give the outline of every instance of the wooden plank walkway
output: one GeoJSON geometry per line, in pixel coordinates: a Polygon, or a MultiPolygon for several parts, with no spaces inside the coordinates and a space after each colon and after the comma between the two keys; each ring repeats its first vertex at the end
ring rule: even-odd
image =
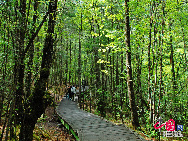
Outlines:
{"type": "Polygon", "coordinates": [[[61,102],[57,108],[56,111],[61,118],[71,126],[74,131],[78,134],[79,138],[80,141],[138,141],[143,140],[137,136],[127,128],[124,126],[116,125],[110,122],[106,121],[95,115],[82,110],[78,108],[77,103],[66,99],[67,98],[63,98],[61,102]]]}

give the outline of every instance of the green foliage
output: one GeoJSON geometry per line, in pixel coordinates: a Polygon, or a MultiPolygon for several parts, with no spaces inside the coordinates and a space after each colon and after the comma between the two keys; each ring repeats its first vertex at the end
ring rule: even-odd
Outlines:
{"type": "MultiPolygon", "coordinates": [[[[129,98],[127,94],[127,82],[126,53],[127,47],[125,43],[125,5],[123,0],[113,1],[109,0],[91,1],[84,0],[81,2],[76,1],[72,2],[68,1],[65,2],[59,1],[54,37],[55,39],[53,57],[53,64],[50,73],[48,87],[54,86],[58,87],[62,87],[68,83],[78,85],[79,78],[79,73],[81,73],[81,79],[86,80],[91,89],[91,93],[87,92],[82,102],[89,107],[91,102],[91,107],[98,113],[109,118],[128,120],[131,116],[130,111],[129,98]],[[81,45],[81,54],[79,54],[79,38],[81,45]],[[81,69],[78,65],[81,58],[81,69]]],[[[187,136],[187,111],[188,107],[187,86],[187,59],[188,52],[187,48],[188,40],[188,10],[188,6],[186,2],[182,0],[169,0],[163,1],[145,0],[129,1],[130,12],[129,10],[131,33],[131,54],[133,73],[134,92],[141,125],[146,129],[150,137],[156,137],[158,132],[154,130],[150,117],[151,115],[150,106],[155,112],[154,118],[161,115],[167,120],[171,118],[184,125],[185,133],[187,136]],[[174,68],[171,66],[174,60],[174,68]],[[148,61],[150,57],[150,68],[148,61]],[[150,104],[150,93],[152,102],[150,104]],[[147,79],[150,75],[150,80],[147,79]]],[[[13,102],[15,90],[19,86],[14,82],[17,78],[17,66],[20,61],[20,50],[19,39],[17,32],[19,32],[21,15],[15,0],[8,3],[1,2],[0,6],[1,12],[0,32],[2,36],[0,38],[0,64],[1,62],[0,77],[1,90],[0,98],[4,98],[3,103],[0,103],[3,108],[2,114],[4,117],[8,103],[13,102]]],[[[48,70],[41,70],[42,55],[45,37],[47,33],[48,25],[48,19],[47,19],[34,41],[34,49],[32,63],[31,62],[31,54],[27,53],[24,62],[25,67],[24,76],[24,92],[29,92],[28,87],[31,87],[30,97],[23,99],[26,103],[32,96],[34,85],[40,77],[39,72],[48,70]],[[27,87],[29,74],[31,74],[31,85],[27,87]]],[[[44,1],[40,1],[36,11],[34,11],[34,0],[30,6],[30,9],[26,8],[27,16],[27,24],[24,42],[24,50],[32,35],[40,24],[45,14],[49,2],[44,1]],[[37,19],[34,23],[33,19],[36,13],[37,19]]],[[[47,102],[51,103],[52,98],[47,92],[44,97],[47,102]]]]}

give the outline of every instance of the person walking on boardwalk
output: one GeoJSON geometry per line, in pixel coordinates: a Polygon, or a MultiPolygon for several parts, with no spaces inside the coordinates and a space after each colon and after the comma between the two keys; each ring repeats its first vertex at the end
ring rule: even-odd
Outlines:
{"type": "Polygon", "coordinates": [[[68,89],[68,99],[71,99],[72,98],[71,91],[71,86],[69,86],[68,89]]]}
{"type": "Polygon", "coordinates": [[[72,94],[72,100],[75,101],[75,99],[76,89],[74,85],[73,85],[71,89],[71,94],[72,92],[71,96],[72,94]]]}

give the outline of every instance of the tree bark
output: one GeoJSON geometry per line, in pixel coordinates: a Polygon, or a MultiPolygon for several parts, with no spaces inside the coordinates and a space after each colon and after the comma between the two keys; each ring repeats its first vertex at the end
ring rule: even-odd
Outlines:
{"type": "Polygon", "coordinates": [[[126,51],[126,58],[127,74],[127,83],[128,89],[129,101],[131,112],[131,121],[134,128],[138,127],[139,126],[139,122],[138,117],[137,108],[135,102],[135,97],[133,87],[132,69],[131,64],[131,54],[130,37],[130,31],[129,14],[129,5],[128,7],[129,0],[125,0],[125,11],[126,15],[124,16],[126,16],[125,21],[126,26],[125,27],[125,35],[126,51]]]}
{"type": "Polygon", "coordinates": [[[79,49],[78,62],[78,76],[79,90],[79,99],[78,99],[80,106],[80,110],[82,108],[81,99],[81,41],[80,37],[81,39],[82,25],[82,12],[81,14],[81,26],[79,36],[79,49]]]}
{"type": "MultiPolygon", "coordinates": [[[[157,32],[157,24],[158,23],[154,22],[154,27],[153,25],[154,29],[154,35],[153,50],[152,49],[153,57],[153,64],[152,75],[154,70],[155,72],[155,77],[154,77],[155,79],[153,81],[154,84],[153,89],[153,122],[154,124],[156,109],[155,111],[156,107],[156,90],[157,86],[156,88],[157,84],[157,53],[158,55],[157,48],[157,40],[156,36],[157,32]],[[154,69],[155,67],[155,71],[154,69]]],[[[156,10],[154,10],[153,12],[154,14],[155,19],[157,16],[156,10]]],[[[152,9],[156,9],[156,4],[154,0],[154,8],[152,9]]]]}
{"type": "Polygon", "coordinates": [[[123,116],[123,109],[124,95],[124,84],[123,71],[124,69],[123,64],[124,58],[123,60],[124,55],[122,50],[121,53],[121,75],[119,75],[123,77],[120,79],[121,87],[120,101],[121,112],[119,113],[121,113],[120,116],[123,123],[124,123],[123,116]]]}
{"type": "MultiPolygon", "coordinates": [[[[26,79],[27,83],[27,87],[26,85],[27,89],[27,93],[26,96],[28,97],[31,93],[31,88],[32,80],[31,76],[32,78],[32,67],[33,63],[34,51],[34,42],[33,44],[34,39],[31,44],[30,48],[28,52],[29,56],[28,68],[29,68],[27,73],[28,75],[26,79]]],[[[33,17],[33,25],[35,25],[37,18],[37,12],[36,12],[38,8],[38,0],[35,0],[34,3],[34,9],[35,13],[33,17]]],[[[34,31],[31,31],[32,36],[34,33],[34,31]]]]}
{"type": "Polygon", "coordinates": [[[51,102],[51,100],[47,97],[50,97],[48,93],[44,90],[46,90],[46,85],[48,81],[49,73],[50,75],[50,70],[52,62],[53,49],[54,41],[53,37],[55,24],[56,11],[57,5],[57,0],[53,0],[55,1],[50,1],[49,6],[49,18],[47,34],[45,41],[45,44],[43,50],[42,62],[41,66],[40,79],[36,82],[35,86],[35,90],[34,90],[32,99],[25,106],[25,113],[22,120],[21,125],[20,133],[19,136],[19,140],[22,141],[32,141],[33,139],[33,131],[36,123],[38,119],[44,112],[46,108],[51,102]]]}
{"type": "Polygon", "coordinates": [[[26,20],[26,0],[21,0],[20,3],[20,10],[21,16],[19,18],[19,26],[17,34],[19,43],[17,44],[19,52],[18,53],[18,61],[15,65],[17,66],[17,70],[16,72],[17,78],[16,82],[17,86],[16,93],[16,104],[15,102],[16,107],[18,110],[16,116],[16,120],[18,124],[21,120],[23,116],[23,98],[25,94],[24,93],[24,71],[25,69],[24,60],[22,59],[24,55],[24,43],[25,38],[26,20]]]}
{"type": "Polygon", "coordinates": [[[70,70],[69,67],[70,69],[69,61],[68,61],[70,57],[69,54],[70,56],[69,49],[69,43],[67,42],[69,42],[67,38],[66,43],[66,62],[65,60],[66,64],[66,70],[65,68],[66,79],[66,84],[72,85],[70,83],[70,70]]]}
{"type": "Polygon", "coordinates": [[[173,93],[175,99],[176,84],[175,72],[174,57],[174,51],[172,41],[173,41],[172,38],[172,28],[171,30],[172,26],[172,22],[170,21],[169,27],[170,35],[170,47],[171,51],[170,58],[170,62],[172,66],[172,77],[173,89],[173,93]]]}
{"type": "Polygon", "coordinates": [[[160,66],[160,76],[159,91],[159,96],[158,109],[159,111],[158,111],[160,115],[161,110],[160,112],[160,106],[160,105],[162,97],[163,96],[162,91],[163,77],[163,42],[164,28],[165,23],[164,20],[165,15],[164,10],[165,6],[164,8],[164,0],[162,2],[162,13],[163,11],[162,20],[162,28],[161,35],[162,35],[161,39],[158,40],[161,40],[161,44],[159,44],[160,46],[160,64],[159,62],[160,66]]]}
{"type": "Polygon", "coordinates": [[[149,96],[150,108],[150,124],[151,124],[153,120],[153,116],[152,103],[151,87],[150,81],[151,79],[151,64],[150,55],[151,41],[152,36],[151,38],[151,36],[152,32],[151,34],[152,30],[151,32],[152,26],[152,6],[150,1],[150,25],[149,38],[148,53],[148,92],[149,96]]]}

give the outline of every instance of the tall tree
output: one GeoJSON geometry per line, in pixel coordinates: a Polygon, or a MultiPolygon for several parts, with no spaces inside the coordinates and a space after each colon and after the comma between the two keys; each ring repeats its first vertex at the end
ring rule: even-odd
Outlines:
{"type": "Polygon", "coordinates": [[[17,62],[15,64],[15,70],[16,68],[15,75],[16,81],[18,88],[17,86],[16,93],[16,99],[15,103],[17,109],[18,107],[18,114],[17,118],[18,122],[21,120],[23,112],[23,103],[22,103],[24,96],[24,73],[23,73],[25,69],[24,60],[24,45],[25,41],[26,25],[26,0],[21,0],[20,3],[19,7],[20,7],[19,11],[21,15],[20,17],[19,15],[19,27],[17,28],[18,44],[16,45],[18,49],[19,53],[18,51],[17,58],[16,56],[17,62]]]}
{"type": "Polygon", "coordinates": [[[152,102],[151,87],[150,81],[151,79],[151,62],[150,59],[151,61],[150,56],[151,43],[152,41],[151,42],[152,39],[152,35],[151,37],[152,31],[152,4],[150,0],[150,23],[149,38],[148,53],[148,90],[150,105],[150,123],[152,123],[153,117],[152,102]]]}
{"type": "Polygon", "coordinates": [[[49,95],[46,91],[46,85],[48,81],[49,73],[50,75],[50,70],[52,62],[53,49],[54,43],[54,31],[56,14],[57,2],[57,0],[52,1],[52,0],[49,3],[49,15],[48,28],[44,46],[43,51],[42,62],[41,66],[40,79],[36,82],[35,87],[35,89],[33,93],[33,96],[29,102],[25,106],[25,110],[22,121],[21,122],[21,126],[19,138],[20,141],[32,141],[33,139],[33,131],[36,123],[38,119],[44,112],[46,108],[49,104],[51,102],[48,95],[49,95]]]}
{"type": "Polygon", "coordinates": [[[138,117],[137,108],[135,102],[135,96],[133,88],[133,79],[132,75],[131,58],[131,53],[130,36],[130,29],[129,12],[129,0],[125,0],[125,36],[126,52],[126,59],[127,75],[127,85],[128,89],[129,101],[131,112],[131,119],[132,124],[135,128],[139,126],[139,122],[138,117]]]}
{"type": "Polygon", "coordinates": [[[82,27],[82,11],[80,15],[81,16],[81,20],[80,24],[81,24],[79,31],[79,48],[78,63],[78,76],[79,90],[79,99],[78,99],[80,104],[80,108],[82,108],[81,99],[82,99],[81,94],[81,70],[82,72],[81,67],[81,41],[82,27]]]}

